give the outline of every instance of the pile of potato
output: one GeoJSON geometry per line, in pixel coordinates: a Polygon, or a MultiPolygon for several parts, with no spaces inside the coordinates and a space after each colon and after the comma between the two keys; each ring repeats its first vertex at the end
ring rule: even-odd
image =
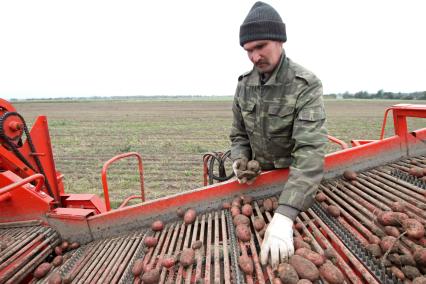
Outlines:
{"type": "Polygon", "coordinates": [[[416,177],[421,180],[426,182],[426,167],[424,168],[418,166],[414,166],[410,168],[409,167],[408,174],[409,174],[416,177]]]}
{"type": "MultiPolygon", "coordinates": [[[[160,259],[158,259],[156,267],[152,267],[152,264],[147,264],[148,260],[141,258],[136,260],[132,268],[132,273],[134,276],[134,283],[154,284],[159,282],[161,270],[162,268],[169,269],[173,268],[176,265],[181,265],[185,268],[189,267],[195,263],[195,252],[203,247],[203,242],[199,240],[192,243],[191,248],[185,248],[183,249],[175,255],[165,255],[160,259]]],[[[191,208],[186,209],[178,208],[176,212],[178,217],[182,218],[185,225],[193,224],[197,216],[195,209],[191,208]]],[[[147,251],[154,248],[158,243],[158,239],[153,235],[151,236],[146,236],[143,241],[147,251]]],[[[156,220],[151,225],[151,229],[154,233],[162,231],[165,227],[164,223],[160,220],[156,220]]]]}
{"type": "MultiPolygon", "coordinates": [[[[50,262],[43,262],[34,270],[33,274],[34,278],[39,279],[43,278],[51,271],[53,267],[58,267],[64,263],[67,258],[71,257],[71,254],[64,254],[69,251],[74,250],[80,247],[80,243],[76,242],[71,243],[65,240],[61,244],[55,247],[51,255],[47,258],[53,260],[50,262]]],[[[48,283],[53,284],[70,283],[69,279],[63,279],[59,273],[53,273],[49,278],[48,283]]]]}
{"type": "Polygon", "coordinates": [[[381,238],[379,242],[368,245],[367,249],[372,253],[374,257],[379,258],[388,269],[398,278],[406,282],[421,283],[426,283],[426,247],[425,226],[416,218],[412,218],[407,215],[406,204],[401,201],[393,203],[391,207],[392,211],[382,211],[377,214],[377,221],[382,227],[387,236],[381,238]],[[401,238],[407,238],[403,243],[401,238]]]}
{"type": "MultiPolygon", "coordinates": [[[[295,255],[290,258],[288,263],[281,263],[274,271],[274,276],[273,283],[296,284],[307,284],[312,283],[321,277],[331,284],[338,284],[343,283],[345,279],[343,274],[333,263],[336,259],[334,254],[329,253],[330,259],[312,250],[309,238],[295,237],[294,242],[295,255]]],[[[223,203],[223,208],[230,210],[237,237],[242,242],[247,242],[251,240],[251,225],[262,239],[268,226],[265,222],[264,218],[260,216],[253,216],[252,197],[243,195],[234,198],[231,203],[227,202],[223,203]],[[250,221],[253,217],[253,222],[250,221]]],[[[272,197],[257,201],[261,213],[268,212],[272,215],[278,206],[278,198],[272,197]]],[[[254,266],[252,258],[244,252],[239,257],[238,262],[241,269],[246,275],[252,275],[254,272],[254,266]]]]}

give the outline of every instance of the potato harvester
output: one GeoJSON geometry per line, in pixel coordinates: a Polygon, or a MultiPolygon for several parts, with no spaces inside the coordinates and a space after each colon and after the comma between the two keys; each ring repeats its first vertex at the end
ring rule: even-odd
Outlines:
{"type": "MultiPolygon", "coordinates": [[[[205,185],[196,189],[153,200],[145,200],[142,157],[134,152],[121,154],[106,162],[102,170],[103,199],[94,194],[65,193],[63,183],[63,176],[55,167],[46,116],[39,116],[29,131],[24,119],[9,102],[0,99],[0,283],[51,283],[52,275],[59,274],[65,283],[140,283],[141,279],[132,275],[132,268],[137,259],[143,259],[144,266],[160,270],[160,283],[271,283],[276,275],[270,265],[262,266],[259,261],[261,235],[250,225],[252,238],[247,242],[241,242],[236,238],[230,210],[222,208],[222,204],[242,195],[252,197],[253,214],[249,219],[262,218],[268,223],[274,213],[262,210],[263,199],[279,195],[288,177],[288,169],[262,172],[254,184],[249,186],[230,180],[208,185],[205,177],[205,185]],[[108,166],[116,161],[133,157],[138,160],[141,193],[128,198],[116,209],[111,209],[107,179],[108,166]],[[202,240],[202,248],[195,250],[195,263],[185,268],[179,263],[170,268],[161,267],[161,260],[167,256],[177,256],[197,240],[202,240]],[[65,241],[80,243],[79,247],[62,251],[63,263],[48,270],[47,275],[38,280],[34,276],[34,271],[41,263],[50,262],[59,252],[55,249],[65,241]],[[177,208],[195,208],[197,216],[193,224],[186,225],[176,213],[177,208]],[[236,260],[242,254],[250,256],[254,264],[253,275],[244,275],[236,260]],[[165,225],[163,230],[155,232],[151,229],[151,222],[161,219],[165,225]],[[159,242],[153,247],[147,248],[143,240],[149,236],[155,236],[159,242]],[[129,205],[129,200],[142,201],[135,205],[129,205]]],[[[321,202],[316,201],[309,210],[300,213],[295,222],[294,235],[309,242],[313,250],[321,254],[328,249],[336,254],[338,268],[344,275],[346,283],[404,283],[384,265],[382,258],[374,257],[366,247],[375,240],[386,236],[385,228],[375,220],[378,212],[390,211],[393,203],[399,201],[406,203],[406,214],[426,225],[426,181],[411,174],[411,167],[426,168],[426,128],[408,131],[407,117],[426,118],[426,105],[398,104],[386,110],[381,134],[379,140],[352,140],[350,146],[336,138],[329,136],[330,141],[339,144],[342,149],[327,155],[325,162],[325,175],[319,189],[327,198],[321,202]],[[386,120],[390,112],[393,118],[394,134],[384,138],[386,120]],[[348,181],[341,175],[346,169],[358,172],[355,180],[348,181]],[[331,216],[326,209],[330,205],[336,205],[342,213],[337,217],[331,216]]],[[[426,249],[426,238],[414,239],[402,234],[399,238],[399,253],[412,254],[415,249],[426,249]]],[[[417,262],[416,266],[420,274],[426,274],[426,265],[417,262]]],[[[206,176],[208,164],[204,159],[206,176]]],[[[317,283],[328,283],[324,278],[317,283]]]]}

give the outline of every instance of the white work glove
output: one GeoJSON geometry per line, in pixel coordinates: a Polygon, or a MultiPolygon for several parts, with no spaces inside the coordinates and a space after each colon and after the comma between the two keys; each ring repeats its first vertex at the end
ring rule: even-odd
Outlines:
{"type": "Polygon", "coordinates": [[[271,257],[270,265],[275,269],[279,263],[283,262],[287,262],[290,257],[294,254],[293,237],[293,221],[289,218],[279,213],[275,213],[271,221],[268,226],[266,231],[264,237],[261,247],[260,258],[262,264],[264,265],[268,264],[269,254],[271,257]]]}

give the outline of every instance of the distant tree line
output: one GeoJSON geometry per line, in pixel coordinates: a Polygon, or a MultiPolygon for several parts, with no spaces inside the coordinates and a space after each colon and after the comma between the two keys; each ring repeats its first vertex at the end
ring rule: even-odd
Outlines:
{"type": "Polygon", "coordinates": [[[379,90],[378,92],[374,93],[370,93],[365,91],[361,91],[354,93],[344,92],[346,93],[328,94],[324,96],[331,98],[355,99],[392,99],[415,100],[426,100],[426,91],[406,93],[397,92],[399,93],[387,92],[383,90],[379,90]]]}
{"type": "MultiPolygon", "coordinates": [[[[11,98],[10,101],[64,101],[99,100],[182,100],[192,99],[197,100],[206,100],[217,99],[232,100],[233,96],[218,96],[210,95],[206,96],[198,95],[190,95],[186,96],[176,95],[176,96],[161,95],[159,96],[100,96],[78,97],[45,98],[21,99],[11,98]]],[[[355,93],[343,92],[345,93],[325,94],[324,96],[328,99],[388,99],[419,100],[426,100],[426,91],[406,93],[401,93],[387,92],[383,90],[380,90],[375,93],[369,93],[365,91],[360,91],[355,93]]]]}

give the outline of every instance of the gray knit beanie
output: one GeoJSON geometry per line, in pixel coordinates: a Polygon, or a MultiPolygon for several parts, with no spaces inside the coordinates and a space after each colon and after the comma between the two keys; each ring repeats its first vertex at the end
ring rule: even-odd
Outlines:
{"type": "Polygon", "coordinates": [[[260,40],[273,40],[285,42],[287,40],[285,26],[280,16],[276,10],[270,5],[260,1],[257,1],[253,6],[246,17],[243,23],[240,27],[240,45],[242,46],[246,43],[251,41],[260,40]]]}

